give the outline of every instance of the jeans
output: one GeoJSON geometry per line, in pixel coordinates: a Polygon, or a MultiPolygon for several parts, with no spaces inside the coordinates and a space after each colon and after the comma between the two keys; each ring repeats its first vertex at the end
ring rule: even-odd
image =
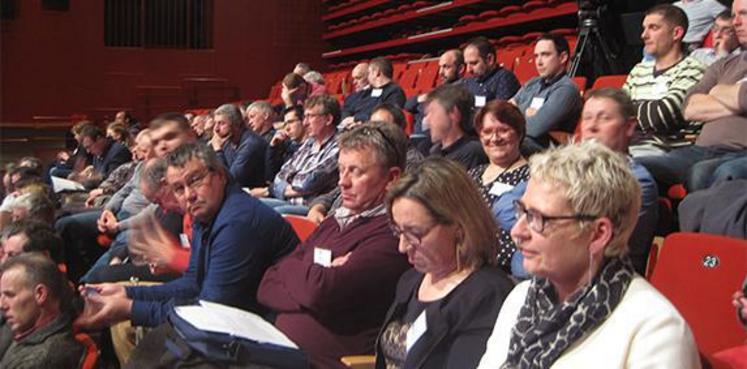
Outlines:
{"type": "Polygon", "coordinates": [[[727,161],[717,167],[713,174],[713,179],[712,184],[713,184],[725,181],[740,179],[747,179],[747,154],[743,154],[742,158],[738,158],[727,161]]]}
{"type": "Polygon", "coordinates": [[[747,151],[733,151],[717,148],[694,145],[673,150],[663,155],[655,156],[647,156],[636,158],[656,179],[661,193],[665,193],[674,184],[684,184],[689,193],[709,187],[715,180],[715,172],[722,164],[733,159],[742,158],[746,155],[747,151]]]}
{"type": "Polygon", "coordinates": [[[260,201],[266,205],[272,208],[277,212],[281,214],[307,216],[310,207],[303,205],[294,205],[282,200],[274,198],[261,198],[260,201]]]}

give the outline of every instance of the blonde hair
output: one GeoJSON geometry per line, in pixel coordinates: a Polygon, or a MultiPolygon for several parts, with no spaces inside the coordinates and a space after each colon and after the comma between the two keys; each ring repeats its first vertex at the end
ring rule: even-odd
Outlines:
{"type": "Polygon", "coordinates": [[[439,224],[448,225],[456,224],[463,233],[461,242],[456,242],[457,272],[469,268],[479,268],[482,264],[494,264],[497,227],[494,218],[474,182],[460,165],[448,159],[437,157],[429,157],[413,170],[404,176],[389,190],[386,202],[388,211],[391,216],[393,202],[400,198],[407,198],[416,201],[426,208],[430,214],[439,224]]]}
{"type": "MultiPolygon", "coordinates": [[[[640,206],[640,187],[630,168],[630,163],[626,157],[592,140],[550,149],[542,153],[536,154],[530,158],[530,177],[532,181],[555,184],[568,201],[573,212],[579,214],[587,214],[610,219],[613,226],[613,235],[604,252],[607,257],[619,256],[627,253],[629,237],[635,227],[640,206]]],[[[582,228],[590,223],[581,222],[582,228]]]]}

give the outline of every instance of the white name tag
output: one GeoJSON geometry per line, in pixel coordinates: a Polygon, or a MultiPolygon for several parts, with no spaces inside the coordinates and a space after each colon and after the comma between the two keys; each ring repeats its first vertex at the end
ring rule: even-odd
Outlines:
{"type": "Polygon", "coordinates": [[[485,106],[486,102],[486,96],[475,96],[475,106],[477,107],[481,107],[485,106]]]}
{"type": "Polygon", "coordinates": [[[490,194],[496,196],[500,196],[505,193],[513,189],[515,187],[513,186],[499,182],[494,182],[489,191],[490,194]]]}
{"type": "Polygon", "coordinates": [[[536,110],[538,110],[543,106],[545,99],[540,97],[535,97],[531,100],[530,107],[536,110]]]}
{"type": "Polygon", "coordinates": [[[190,249],[191,247],[189,239],[187,235],[183,233],[180,233],[179,236],[180,243],[182,248],[186,249],[190,249]]]}
{"type": "Polygon", "coordinates": [[[667,84],[663,82],[658,82],[654,85],[653,90],[653,95],[657,98],[662,98],[667,95],[669,90],[667,84]]]}
{"type": "Polygon", "coordinates": [[[324,267],[331,267],[332,259],[332,254],[331,250],[315,247],[314,250],[314,264],[320,265],[324,267]]]}
{"type": "Polygon", "coordinates": [[[383,89],[377,88],[373,89],[372,89],[371,93],[371,97],[379,97],[382,95],[383,91],[383,89]]]}
{"type": "Polygon", "coordinates": [[[424,310],[420,315],[413,323],[410,328],[407,332],[406,337],[406,351],[409,352],[412,347],[418,340],[427,330],[426,311],[424,310]]]}

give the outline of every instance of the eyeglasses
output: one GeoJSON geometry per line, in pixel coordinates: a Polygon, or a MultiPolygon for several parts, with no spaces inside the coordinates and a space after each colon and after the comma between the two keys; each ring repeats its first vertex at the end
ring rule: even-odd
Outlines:
{"type": "Polygon", "coordinates": [[[390,227],[394,236],[399,240],[403,235],[407,243],[415,247],[419,247],[422,243],[422,239],[428,235],[439,223],[434,223],[429,227],[419,232],[415,232],[402,230],[395,225],[391,223],[390,227]]]}
{"type": "Polygon", "coordinates": [[[183,196],[188,188],[193,191],[205,184],[207,177],[213,172],[207,168],[206,170],[194,173],[188,177],[184,184],[175,184],[171,186],[176,196],[183,196]]]}
{"type": "Polygon", "coordinates": [[[557,220],[573,219],[576,220],[587,220],[587,221],[596,219],[598,216],[583,214],[578,214],[558,216],[550,216],[533,209],[529,209],[519,200],[514,200],[514,210],[518,221],[520,219],[524,216],[526,216],[526,221],[531,229],[539,233],[543,232],[547,223],[557,220]]]}

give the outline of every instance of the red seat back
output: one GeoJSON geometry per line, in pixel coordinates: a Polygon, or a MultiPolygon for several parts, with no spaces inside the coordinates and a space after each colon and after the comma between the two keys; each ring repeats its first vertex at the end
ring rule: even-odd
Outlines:
{"type": "Polygon", "coordinates": [[[81,369],[92,369],[97,368],[99,355],[99,351],[97,345],[89,335],[85,333],[76,333],[75,336],[75,340],[84,346],[85,350],[84,356],[81,365],[81,369]]]}
{"type": "Polygon", "coordinates": [[[296,233],[301,242],[304,242],[314,231],[317,227],[317,224],[302,216],[292,215],[284,215],[284,217],[290,224],[296,233]]]}
{"type": "Polygon", "coordinates": [[[621,88],[624,84],[626,79],[627,79],[627,75],[608,75],[606,76],[601,76],[596,79],[592,87],[594,89],[605,87],[621,88]]]}
{"type": "Polygon", "coordinates": [[[739,289],[747,271],[747,241],[722,236],[694,233],[673,233],[665,239],[651,277],[651,283],[672,302],[688,323],[694,335],[700,351],[706,355],[744,343],[747,334],[737,320],[734,308],[731,303],[732,294],[739,289]]]}

